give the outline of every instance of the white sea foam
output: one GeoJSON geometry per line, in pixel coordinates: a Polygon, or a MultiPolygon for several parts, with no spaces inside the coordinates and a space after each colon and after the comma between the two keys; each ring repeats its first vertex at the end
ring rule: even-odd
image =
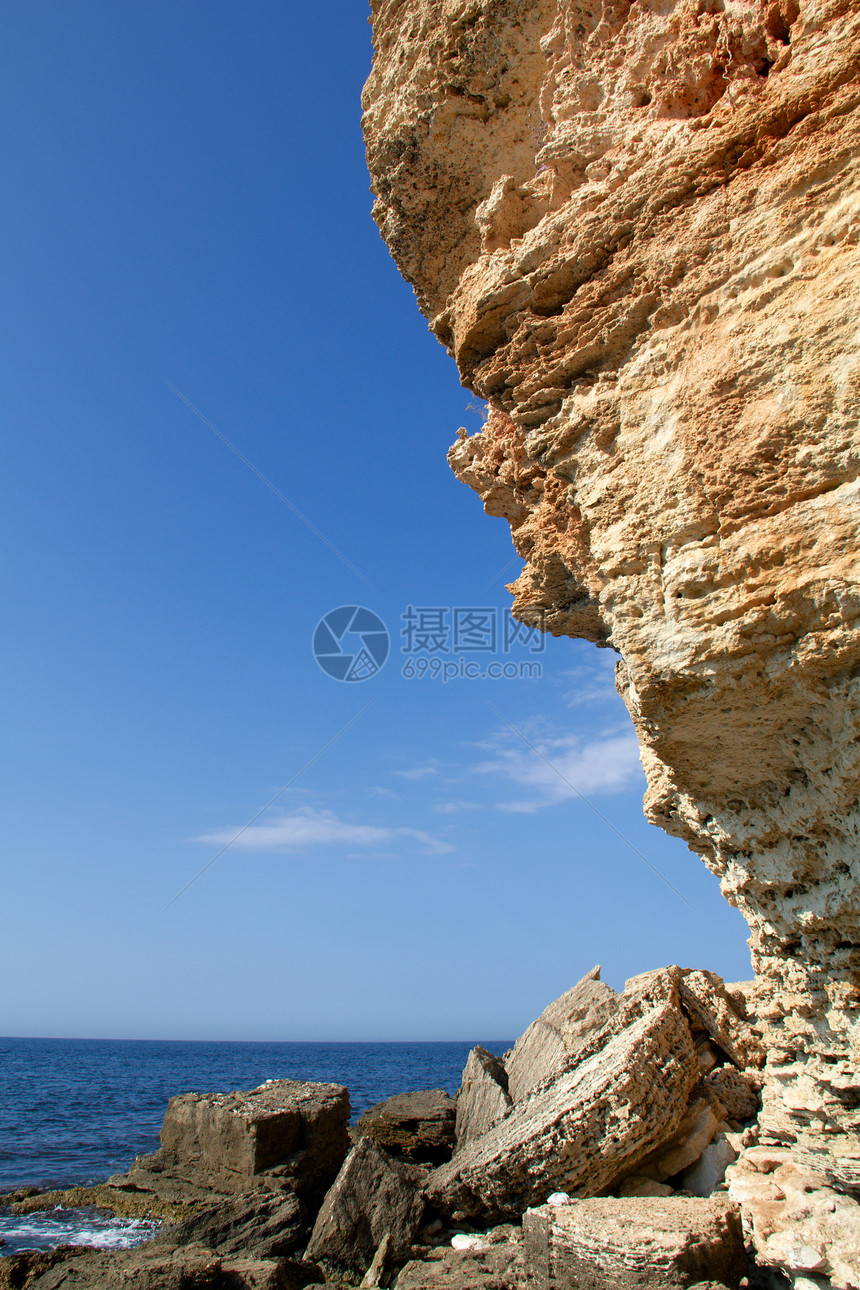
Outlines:
{"type": "Polygon", "coordinates": [[[113,1217],[104,1211],[93,1208],[68,1209],[58,1207],[49,1211],[41,1211],[25,1215],[0,1214],[0,1254],[10,1254],[25,1250],[47,1250],[63,1244],[75,1244],[110,1249],[131,1248],[153,1237],[161,1225],[150,1220],[113,1217]]]}

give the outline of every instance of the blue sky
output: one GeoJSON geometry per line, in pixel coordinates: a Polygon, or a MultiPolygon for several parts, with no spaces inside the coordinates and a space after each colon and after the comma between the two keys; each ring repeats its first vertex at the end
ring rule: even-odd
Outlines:
{"type": "Polygon", "coordinates": [[[467,646],[505,632],[506,583],[520,572],[508,532],[448,470],[444,456],[459,427],[480,428],[480,410],[431,334],[375,231],[361,140],[359,96],[372,56],[365,8],[356,0],[313,6],[192,0],[132,6],[73,0],[13,1],[0,13],[3,201],[2,493],[3,923],[0,1033],[11,1035],[315,1040],[510,1037],[597,961],[610,983],[671,960],[747,977],[746,927],[695,855],[643,821],[643,781],[629,719],[612,686],[613,654],[571,640],[516,641],[506,650],[454,648],[455,609],[483,611],[467,646]],[[333,608],[368,607],[389,629],[391,648],[381,672],[357,683],[332,680],[310,649],[317,623],[333,608]],[[409,609],[443,611],[435,635],[401,636],[409,609]],[[494,662],[516,677],[439,676],[442,663],[483,673],[494,662]]]}

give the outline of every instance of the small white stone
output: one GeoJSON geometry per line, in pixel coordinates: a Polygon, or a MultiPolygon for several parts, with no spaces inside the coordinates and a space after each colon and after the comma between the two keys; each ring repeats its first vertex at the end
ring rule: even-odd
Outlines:
{"type": "Polygon", "coordinates": [[[568,1205],[572,1203],[570,1196],[565,1192],[559,1191],[551,1194],[547,1200],[547,1204],[556,1207],[568,1205]]]}
{"type": "Polygon", "coordinates": [[[481,1251],[489,1248],[488,1243],[477,1236],[460,1233],[452,1237],[451,1242],[451,1246],[456,1250],[461,1250],[481,1251]]]}

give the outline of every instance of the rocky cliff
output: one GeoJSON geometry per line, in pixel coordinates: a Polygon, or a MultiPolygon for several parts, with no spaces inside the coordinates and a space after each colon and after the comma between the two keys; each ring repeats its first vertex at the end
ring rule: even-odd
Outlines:
{"type": "Polygon", "coordinates": [[[485,429],[453,446],[450,463],[493,515],[507,517],[526,569],[512,588],[517,616],[618,651],[617,683],[638,731],[648,782],[647,815],[696,850],[748,920],[768,1057],[759,1143],[734,1167],[732,1185],[764,1261],[817,1284],[860,1285],[860,1080],[858,1076],[860,699],[858,429],[860,402],[860,181],[860,1],[842,0],[372,0],[375,61],[365,94],[365,133],[380,229],[437,337],[456,359],[464,383],[490,403],[485,429]]]}

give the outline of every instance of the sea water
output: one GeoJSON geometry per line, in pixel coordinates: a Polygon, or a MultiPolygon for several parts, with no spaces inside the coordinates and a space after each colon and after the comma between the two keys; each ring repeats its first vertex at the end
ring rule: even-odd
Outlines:
{"type": "MultiPolygon", "coordinates": [[[[217,1092],[253,1088],[270,1078],[342,1083],[350,1089],[353,1119],[376,1102],[398,1093],[433,1088],[456,1092],[469,1050],[478,1042],[499,1054],[511,1045],[506,1039],[438,1043],[243,1043],[18,1039],[0,1039],[0,1194],[28,1185],[45,1189],[103,1182],[110,1174],[126,1171],[136,1155],[156,1150],[168,1097],[181,1092],[217,1092]]],[[[72,1243],[118,1248],[136,1244],[152,1235],[155,1227],[141,1220],[116,1219],[88,1210],[56,1210],[19,1217],[0,1211],[0,1254],[72,1243]]]]}

